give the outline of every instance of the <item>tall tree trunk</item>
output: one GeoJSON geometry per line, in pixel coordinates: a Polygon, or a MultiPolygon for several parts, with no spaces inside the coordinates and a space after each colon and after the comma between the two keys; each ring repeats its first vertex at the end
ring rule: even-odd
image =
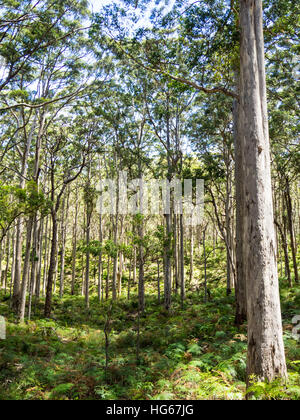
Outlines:
{"type": "Polygon", "coordinates": [[[174,265],[174,287],[176,295],[178,293],[179,281],[179,277],[178,273],[180,273],[180,263],[179,252],[180,248],[177,244],[178,240],[180,237],[180,233],[177,228],[178,223],[177,222],[177,216],[175,213],[173,216],[173,223],[174,241],[173,245],[174,265]]]}
{"type": "Polygon", "coordinates": [[[247,319],[246,281],[244,256],[243,249],[244,224],[243,219],[243,209],[244,203],[243,184],[244,168],[241,137],[242,128],[240,124],[242,120],[242,109],[239,103],[235,99],[233,106],[234,133],[235,155],[235,180],[236,202],[236,246],[235,250],[236,260],[235,267],[236,265],[235,294],[236,307],[235,314],[235,324],[239,326],[247,319]]]}
{"type": "MultiPolygon", "coordinates": [[[[166,232],[164,255],[164,305],[166,310],[169,310],[171,306],[172,278],[171,280],[171,245],[172,225],[171,227],[172,219],[169,211],[168,213],[165,214],[166,232]]],[[[167,96],[166,122],[166,138],[167,152],[168,174],[167,178],[169,182],[171,182],[173,169],[172,167],[171,154],[170,129],[170,117],[169,100],[169,96],[167,96]]]]}
{"type": "Polygon", "coordinates": [[[157,265],[157,286],[158,300],[158,304],[162,303],[161,302],[160,284],[160,262],[158,258],[157,265]]]}
{"type": "Polygon", "coordinates": [[[248,385],[252,374],[257,379],[270,381],[277,377],[286,377],[286,366],[283,342],[276,255],[276,248],[272,202],[270,158],[267,111],[265,68],[264,61],[264,47],[262,17],[262,0],[240,0],[240,18],[241,38],[240,59],[240,105],[243,111],[241,123],[243,127],[242,138],[244,173],[243,189],[245,202],[244,211],[244,256],[247,296],[248,339],[247,381],[248,385]]]}
{"type": "MultiPolygon", "coordinates": [[[[231,185],[230,158],[230,154],[229,150],[225,150],[224,154],[226,155],[226,199],[225,203],[226,233],[226,240],[227,244],[226,248],[227,262],[227,295],[230,295],[232,290],[232,262],[231,264],[232,259],[231,244],[232,244],[231,237],[231,185]]],[[[227,147],[229,146],[224,146],[227,147]]]]}
{"type": "MultiPolygon", "coordinates": [[[[21,215],[17,220],[17,224],[15,246],[15,257],[14,280],[13,293],[12,306],[16,313],[19,313],[21,297],[21,276],[22,254],[23,235],[24,225],[24,219],[21,215]]],[[[37,121],[36,115],[31,127],[29,135],[25,135],[24,144],[24,149],[22,157],[21,169],[19,179],[20,185],[19,183],[20,189],[25,189],[26,178],[28,170],[28,161],[29,153],[37,121]]]]}
{"type": "Polygon", "coordinates": [[[165,240],[164,259],[164,305],[166,310],[169,310],[171,306],[171,233],[170,218],[171,220],[170,214],[166,214],[165,216],[166,224],[166,236],[165,240]]]}
{"type": "Polygon", "coordinates": [[[136,285],[136,264],[137,260],[136,255],[137,254],[136,251],[136,247],[134,244],[133,249],[133,285],[136,285]]]}
{"type": "Polygon", "coordinates": [[[38,244],[37,248],[38,254],[37,271],[36,278],[36,288],[35,293],[36,299],[39,299],[40,295],[41,281],[42,268],[43,244],[44,223],[44,218],[42,218],[40,222],[39,228],[38,239],[38,244]]]}
{"type": "MultiPolygon", "coordinates": [[[[11,248],[12,252],[11,271],[10,290],[10,306],[11,308],[12,300],[12,292],[14,275],[15,259],[15,232],[16,228],[15,223],[13,227],[12,237],[12,241],[11,248]]],[[[8,270],[8,265],[7,263],[6,270],[6,274],[8,270]]],[[[9,258],[8,259],[9,261],[9,258]]]]}
{"type": "Polygon", "coordinates": [[[4,283],[2,281],[2,261],[4,252],[3,251],[4,239],[2,239],[0,243],[0,288],[4,288],[4,283]]]}
{"type": "MultiPolygon", "coordinates": [[[[32,265],[31,271],[30,292],[28,315],[30,320],[31,312],[32,298],[36,287],[40,288],[40,279],[36,279],[40,274],[39,268],[41,263],[40,260],[41,237],[40,236],[42,220],[38,221],[36,212],[34,216],[33,235],[32,265]]],[[[37,190],[39,190],[40,163],[40,159],[42,144],[42,136],[44,131],[45,117],[45,110],[41,108],[40,114],[38,135],[37,136],[35,148],[35,157],[33,175],[33,179],[36,184],[37,190]]],[[[37,295],[39,296],[39,290],[37,295]]]]}
{"type": "Polygon", "coordinates": [[[100,212],[99,221],[99,236],[100,250],[98,260],[98,298],[99,302],[101,301],[102,283],[102,270],[103,266],[102,261],[102,257],[103,251],[102,253],[103,238],[102,219],[102,215],[100,212]]]}
{"type": "Polygon", "coordinates": [[[194,232],[193,225],[191,225],[190,228],[190,271],[189,275],[190,285],[193,283],[193,279],[194,261],[194,232]]]}
{"type": "Polygon", "coordinates": [[[131,279],[131,261],[129,261],[129,273],[128,278],[127,293],[127,299],[129,302],[130,297],[130,293],[131,279]]]}
{"type": "Polygon", "coordinates": [[[110,257],[108,254],[107,263],[107,274],[106,278],[105,293],[105,299],[108,300],[109,296],[109,284],[110,268],[110,257]]]}
{"type": "Polygon", "coordinates": [[[52,218],[52,237],[50,255],[50,259],[48,273],[46,293],[46,299],[45,303],[44,314],[46,318],[50,318],[51,314],[52,297],[53,289],[53,283],[55,271],[57,256],[57,233],[58,229],[57,214],[53,209],[51,214],[52,218]]]}
{"type": "Polygon", "coordinates": [[[26,247],[24,261],[23,273],[21,291],[18,313],[19,321],[22,322],[24,321],[25,312],[26,298],[27,287],[29,274],[30,262],[30,256],[32,236],[32,230],[34,221],[34,217],[30,215],[27,225],[26,247]]]}
{"type": "Polygon", "coordinates": [[[7,240],[6,244],[7,248],[6,262],[6,266],[3,275],[3,280],[5,293],[6,293],[7,285],[8,274],[10,262],[11,246],[11,235],[9,231],[7,234],[7,240]]]}
{"type": "Polygon", "coordinates": [[[203,231],[203,250],[204,268],[204,301],[206,304],[207,300],[207,267],[206,250],[206,230],[207,226],[206,226],[203,231]]]}
{"type": "Polygon", "coordinates": [[[61,256],[60,277],[60,298],[62,299],[64,292],[64,288],[65,266],[65,260],[66,246],[67,224],[68,217],[69,201],[70,193],[68,190],[66,198],[65,196],[63,200],[62,211],[61,233],[61,256]],[[66,208],[65,205],[65,199],[67,202],[66,208]]]}
{"type": "Polygon", "coordinates": [[[139,234],[139,242],[140,240],[139,247],[138,259],[139,261],[139,282],[138,286],[139,304],[139,309],[140,313],[143,313],[145,308],[145,295],[144,274],[144,257],[143,236],[144,238],[143,224],[142,226],[143,221],[139,221],[139,228],[138,226],[139,234]]]}
{"type": "Polygon", "coordinates": [[[295,278],[295,282],[298,283],[299,281],[298,270],[296,254],[296,248],[294,234],[293,218],[292,203],[290,192],[290,185],[288,177],[286,177],[285,193],[284,195],[286,204],[287,212],[288,227],[290,235],[290,243],[292,255],[293,265],[295,278]]]}
{"type": "Polygon", "coordinates": [[[23,217],[19,217],[17,221],[16,228],[15,254],[15,266],[14,270],[13,289],[12,306],[16,313],[20,305],[20,299],[21,277],[21,273],[22,253],[23,231],[23,217]]]}
{"type": "Polygon", "coordinates": [[[86,237],[86,261],[85,280],[85,298],[86,308],[89,309],[89,291],[90,283],[89,279],[90,275],[90,248],[89,250],[90,242],[90,216],[91,215],[87,214],[87,218],[86,237]]]}
{"type": "Polygon", "coordinates": [[[59,262],[58,253],[58,240],[59,224],[57,227],[57,238],[56,240],[57,244],[55,260],[55,264],[53,278],[53,292],[55,295],[56,291],[56,287],[58,271],[58,260],[59,262]]]}
{"type": "MultiPolygon", "coordinates": [[[[117,278],[118,276],[118,297],[121,297],[122,289],[122,285],[123,267],[123,255],[122,251],[120,251],[119,256],[119,268],[117,278]]],[[[121,216],[120,219],[120,225],[121,223],[120,230],[120,241],[122,244],[123,228],[123,216],[121,216]]]]}
{"type": "Polygon", "coordinates": [[[185,297],[185,282],[184,263],[184,231],[183,218],[183,214],[180,214],[180,280],[181,300],[181,304],[182,308],[183,308],[185,297]]]}
{"type": "Polygon", "coordinates": [[[32,302],[32,298],[35,291],[36,283],[36,275],[38,258],[37,251],[38,243],[39,229],[38,225],[37,216],[35,216],[33,226],[33,231],[32,235],[33,239],[33,243],[31,253],[31,273],[29,287],[29,292],[28,313],[28,320],[32,319],[31,318],[32,302]]]}
{"type": "Polygon", "coordinates": [[[289,286],[292,287],[292,283],[290,270],[289,263],[288,249],[286,237],[282,228],[277,220],[275,220],[275,223],[277,227],[281,238],[282,246],[284,252],[285,266],[287,270],[287,274],[289,286]]]}
{"type": "Polygon", "coordinates": [[[47,283],[47,272],[49,255],[48,242],[48,233],[49,221],[50,217],[48,216],[47,215],[46,222],[45,231],[44,250],[44,257],[43,276],[43,284],[42,293],[44,297],[45,295],[47,283]]]}
{"type": "Polygon", "coordinates": [[[116,201],[116,211],[114,223],[114,233],[113,233],[115,249],[115,254],[113,260],[113,268],[112,289],[112,296],[113,300],[117,300],[117,278],[118,258],[118,254],[119,254],[117,249],[118,243],[118,233],[119,213],[119,174],[118,176],[117,182],[116,201]]]}
{"type": "Polygon", "coordinates": [[[75,202],[76,200],[75,207],[75,216],[73,228],[73,235],[72,244],[73,242],[72,249],[72,270],[71,289],[71,295],[75,295],[75,287],[76,267],[76,261],[77,241],[77,234],[78,214],[78,188],[76,185],[76,189],[75,202]]]}

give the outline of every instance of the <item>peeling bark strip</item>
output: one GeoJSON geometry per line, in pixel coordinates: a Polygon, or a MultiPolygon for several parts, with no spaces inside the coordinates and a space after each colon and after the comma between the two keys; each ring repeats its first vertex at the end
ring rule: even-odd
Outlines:
{"type": "Polygon", "coordinates": [[[243,192],[245,201],[244,213],[243,261],[245,265],[248,329],[248,346],[247,381],[249,385],[250,375],[255,375],[257,379],[270,381],[277,377],[286,377],[286,367],[283,342],[276,256],[276,246],[272,199],[268,126],[264,54],[264,45],[262,23],[262,0],[240,0],[241,49],[240,54],[240,103],[243,119],[240,123],[242,130],[240,134],[243,154],[244,178],[243,192]]]}

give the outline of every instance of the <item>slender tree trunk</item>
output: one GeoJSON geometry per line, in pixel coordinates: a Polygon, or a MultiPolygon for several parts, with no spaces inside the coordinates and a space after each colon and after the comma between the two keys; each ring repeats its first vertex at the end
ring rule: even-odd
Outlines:
{"type": "Polygon", "coordinates": [[[55,295],[56,291],[56,287],[58,271],[58,260],[59,262],[58,253],[58,238],[59,224],[57,227],[57,236],[56,240],[57,244],[55,260],[55,264],[53,278],[53,292],[55,295]]]}
{"type": "Polygon", "coordinates": [[[48,233],[49,221],[50,217],[48,215],[46,221],[45,234],[44,253],[44,257],[43,276],[43,286],[42,291],[44,297],[45,295],[47,283],[47,272],[49,255],[48,242],[48,233]]]}
{"type": "MultiPolygon", "coordinates": [[[[17,225],[15,245],[15,257],[14,280],[12,306],[16,313],[19,313],[21,300],[21,277],[22,255],[23,234],[24,226],[24,219],[21,215],[17,220],[17,225]]],[[[24,189],[28,170],[28,161],[29,153],[34,133],[36,126],[37,118],[35,117],[31,127],[30,132],[24,139],[24,149],[22,159],[20,175],[19,179],[20,183],[20,189],[24,189]]]]}
{"type": "MultiPolygon", "coordinates": [[[[41,225],[42,221],[38,221],[37,217],[37,213],[36,211],[34,216],[33,233],[33,239],[32,260],[31,277],[29,293],[29,303],[28,316],[30,320],[31,314],[32,298],[37,286],[37,280],[40,283],[37,279],[38,271],[38,265],[40,264],[40,260],[39,260],[41,244],[40,243],[40,237],[41,225]]],[[[41,109],[40,113],[39,128],[35,148],[35,157],[33,175],[33,179],[36,184],[37,192],[39,189],[40,163],[41,148],[42,146],[42,136],[44,131],[45,115],[45,110],[41,109]]],[[[37,287],[40,287],[39,283],[37,287]]]]}
{"type": "Polygon", "coordinates": [[[3,246],[4,240],[2,239],[0,243],[0,287],[3,288],[4,288],[4,283],[2,281],[2,265],[3,253],[4,255],[3,250],[3,246]]]}
{"type": "Polygon", "coordinates": [[[286,185],[284,197],[285,197],[287,212],[288,227],[290,235],[290,241],[292,256],[293,264],[295,279],[295,283],[299,282],[298,270],[296,254],[296,248],[294,236],[293,216],[291,195],[290,194],[290,186],[288,177],[286,177],[286,185]]]}
{"type": "Polygon", "coordinates": [[[136,255],[136,246],[134,246],[133,249],[133,285],[136,285],[136,264],[137,260],[136,255]]]}
{"type": "Polygon", "coordinates": [[[183,216],[184,215],[180,214],[180,280],[181,300],[181,304],[182,308],[183,308],[185,297],[185,282],[184,263],[184,233],[183,216]]]}
{"type": "Polygon", "coordinates": [[[10,262],[11,246],[11,236],[9,231],[7,234],[7,244],[6,242],[7,249],[6,262],[6,266],[3,275],[4,290],[6,294],[7,284],[8,274],[10,262]]]}
{"type": "Polygon", "coordinates": [[[230,295],[232,290],[232,265],[231,260],[232,262],[231,243],[231,209],[230,200],[231,190],[230,167],[230,154],[228,150],[225,151],[226,157],[226,199],[225,206],[226,228],[226,238],[227,244],[226,248],[227,262],[227,295],[230,295]]]}
{"type": "Polygon", "coordinates": [[[19,217],[17,221],[16,231],[15,254],[15,262],[13,288],[13,294],[12,305],[13,309],[17,312],[20,305],[20,300],[21,278],[21,273],[22,253],[23,231],[23,218],[19,217]]]}
{"type": "Polygon", "coordinates": [[[101,247],[98,259],[98,298],[99,302],[101,301],[102,281],[102,265],[103,267],[102,260],[102,250],[103,240],[102,221],[102,214],[100,214],[99,219],[99,239],[100,247],[101,247]]]}
{"type": "Polygon", "coordinates": [[[129,302],[130,297],[130,293],[131,279],[131,272],[130,261],[129,264],[129,273],[128,280],[127,295],[127,299],[129,302]]]}
{"type": "Polygon", "coordinates": [[[81,296],[84,296],[85,294],[85,273],[84,258],[84,254],[82,254],[82,275],[81,292],[81,296]]]}
{"type": "Polygon", "coordinates": [[[37,267],[36,284],[36,288],[35,292],[36,300],[40,298],[41,278],[42,268],[43,244],[44,223],[44,221],[43,217],[40,222],[38,237],[38,260],[37,267]]]}
{"type": "MultiPolygon", "coordinates": [[[[122,250],[119,255],[119,276],[118,293],[119,297],[121,297],[122,291],[122,281],[124,266],[124,256],[122,252],[122,250]]],[[[124,217],[122,214],[121,218],[120,237],[120,241],[122,244],[123,240],[123,235],[124,221],[124,217]]]]}
{"type": "MultiPolygon", "coordinates": [[[[171,242],[172,228],[171,223],[172,223],[170,211],[164,215],[165,219],[166,227],[166,234],[164,252],[164,305],[166,310],[169,310],[171,306],[172,278],[171,280],[171,242]]],[[[167,152],[168,174],[167,178],[171,183],[173,172],[171,157],[171,153],[170,130],[170,117],[169,100],[169,96],[167,96],[166,122],[166,138],[167,152]]]]}
{"type": "Polygon", "coordinates": [[[61,256],[60,277],[60,299],[62,299],[64,292],[64,288],[65,266],[65,260],[66,246],[67,224],[68,215],[69,201],[69,196],[70,194],[68,190],[67,195],[67,197],[64,197],[63,201],[62,210],[61,233],[61,256]],[[67,201],[67,205],[65,210],[65,200],[67,201]]]}
{"type": "MultiPolygon", "coordinates": [[[[13,227],[12,242],[12,256],[11,269],[11,273],[10,290],[10,307],[11,305],[12,291],[14,275],[15,261],[15,232],[16,228],[15,223],[13,227]]],[[[8,269],[8,266],[7,267],[8,269]]]]}
{"type": "Polygon", "coordinates": [[[206,251],[206,228],[205,226],[203,233],[203,249],[204,267],[204,301],[206,304],[207,300],[207,268],[206,251]]]}
{"type": "Polygon", "coordinates": [[[160,284],[160,262],[158,259],[157,264],[157,286],[158,300],[158,304],[162,303],[161,302],[160,284]]]}
{"type": "Polygon", "coordinates": [[[56,212],[52,209],[52,238],[50,254],[50,260],[49,264],[47,284],[45,305],[44,314],[46,318],[50,318],[51,314],[52,297],[53,289],[53,283],[55,271],[57,256],[57,233],[58,229],[57,216],[56,212]]]}
{"type": "Polygon", "coordinates": [[[166,234],[164,254],[164,305],[166,310],[169,310],[171,306],[171,251],[171,233],[170,218],[170,214],[166,214],[165,216],[166,224],[166,234]]]}
{"type": "Polygon", "coordinates": [[[78,214],[78,187],[76,187],[76,196],[75,201],[76,199],[75,208],[75,216],[73,228],[73,233],[72,260],[72,271],[71,290],[71,295],[75,295],[75,287],[76,267],[76,262],[77,242],[77,234],[78,214]]]}
{"type": "Polygon", "coordinates": [[[31,260],[31,274],[29,286],[29,291],[28,312],[28,320],[32,319],[31,318],[32,302],[32,298],[35,291],[36,284],[36,280],[37,262],[38,262],[37,257],[37,250],[38,242],[39,230],[38,225],[37,216],[35,216],[33,226],[33,244],[31,254],[32,255],[31,260]]]}
{"type": "Polygon", "coordinates": [[[180,239],[180,232],[178,232],[177,225],[177,216],[175,213],[173,216],[173,222],[174,242],[173,246],[174,264],[174,287],[176,295],[178,293],[179,281],[179,277],[178,273],[180,273],[180,260],[179,255],[180,253],[178,252],[180,248],[177,244],[178,240],[179,237],[180,239]]]}
{"type": "Polygon", "coordinates": [[[114,237],[115,253],[113,261],[113,269],[112,288],[112,296],[113,300],[117,300],[117,278],[118,258],[118,254],[119,254],[117,250],[118,242],[118,233],[119,213],[119,177],[118,175],[117,186],[118,184],[116,195],[117,195],[116,202],[116,212],[114,224],[114,237]]]}
{"type": "Polygon", "coordinates": [[[139,310],[142,314],[143,313],[145,308],[145,295],[144,274],[144,252],[143,243],[142,243],[144,235],[142,221],[139,221],[139,237],[140,241],[139,248],[139,253],[138,257],[139,261],[139,282],[138,286],[139,304],[139,310]]]}
{"type": "Polygon", "coordinates": [[[86,240],[86,244],[87,248],[86,253],[86,261],[85,280],[85,298],[86,308],[89,309],[89,288],[90,284],[89,280],[90,274],[90,252],[89,248],[90,242],[90,219],[88,214],[87,219],[86,240]]]}
{"type": "Polygon", "coordinates": [[[25,312],[26,298],[27,287],[29,274],[30,262],[30,256],[32,236],[32,231],[34,220],[33,216],[30,216],[27,225],[26,248],[25,252],[23,272],[21,292],[20,299],[20,303],[19,307],[18,312],[19,321],[22,322],[24,321],[25,312]]]}
{"type": "Polygon", "coordinates": [[[282,228],[279,223],[275,220],[275,223],[277,227],[281,238],[282,246],[284,252],[285,266],[287,270],[287,274],[289,287],[292,287],[292,283],[290,270],[289,263],[288,248],[287,244],[286,237],[282,228]]]}
{"type": "Polygon", "coordinates": [[[193,276],[194,264],[194,232],[193,225],[191,225],[190,228],[190,271],[189,275],[190,285],[193,283],[193,279],[194,275],[193,276]]]}
{"type": "Polygon", "coordinates": [[[107,267],[107,271],[106,282],[106,286],[105,295],[107,301],[109,297],[109,284],[110,268],[110,257],[108,254],[107,267]]]}

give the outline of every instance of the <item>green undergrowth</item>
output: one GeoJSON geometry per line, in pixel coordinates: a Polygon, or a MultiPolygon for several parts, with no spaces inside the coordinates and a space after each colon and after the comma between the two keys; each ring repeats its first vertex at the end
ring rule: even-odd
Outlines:
{"type": "MultiPolygon", "coordinates": [[[[215,289],[211,302],[203,303],[203,295],[189,292],[182,311],[179,299],[174,299],[171,311],[167,313],[158,303],[154,295],[146,296],[146,310],[140,321],[140,357],[137,361],[136,351],[138,315],[136,298],[129,301],[123,298],[112,308],[112,328],[110,336],[108,371],[105,370],[105,345],[104,326],[111,302],[98,303],[96,296],[91,299],[90,311],[86,311],[83,297],[66,297],[61,301],[55,296],[52,320],[42,318],[43,301],[36,306],[34,318],[26,324],[17,325],[9,308],[7,297],[0,295],[0,313],[7,318],[7,339],[0,342],[0,399],[73,399],[229,399],[245,399],[245,381],[247,339],[246,324],[238,329],[234,325],[234,296],[227,297],[224,289],[215,289]]],[[[289,375],[288,383],[284,385],[276,381],[271,384],[255,383],[252,388],[252,399],[300,399],[300,352],[299,345],[292,335],[292,318],[299,307],[299,289],[290,290],[282,288],[282,308],[284,328],[284,337],[289,375]]]]}

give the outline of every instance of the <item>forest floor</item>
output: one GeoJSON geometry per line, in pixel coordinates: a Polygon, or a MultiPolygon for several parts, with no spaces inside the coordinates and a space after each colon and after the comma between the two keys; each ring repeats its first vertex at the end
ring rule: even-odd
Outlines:
{"type": "MultiPolygon", "coordinates": [[[[245,325],[238,329],[234,326],[234,295],[227,297],[225,289],[214,289],[211,302],[203,303],[203,295],[189,292],[182,311],[179,300],[175,300],[169,315],[157,302],[155,295],[146,296],[146,310],[140,321],[140,358],[138,362],[136,356],[137,328],[138,319],[136,298],[131,300],[121,299],[112,309],[112,329],[110,337],[108,370],[105,370],[105,343],[104,326],[110,302],[98,303],[96,296],[92,298],[90,310],[86,311],[83,297],[66,297],[62,300],[54,298],[53,319],[47,320],[42,317],[43,301],[36,305],[33,320],[18,326],[8,306],[7,296],[0,294],[0,313],[7,318],[7,340],[0,340],[0,400],[7,399],[132,399],[245,399],[245,383],[247,334],[245,325]]],[[[292,318],[300,307],[300,288],[290,290],[282,286],[281,291],[285,347],[290,380],[286,386],[276,383],[254,385],[254,396],[261,399],[300,399],[300,345],[292,337],[292,318]]]]}

